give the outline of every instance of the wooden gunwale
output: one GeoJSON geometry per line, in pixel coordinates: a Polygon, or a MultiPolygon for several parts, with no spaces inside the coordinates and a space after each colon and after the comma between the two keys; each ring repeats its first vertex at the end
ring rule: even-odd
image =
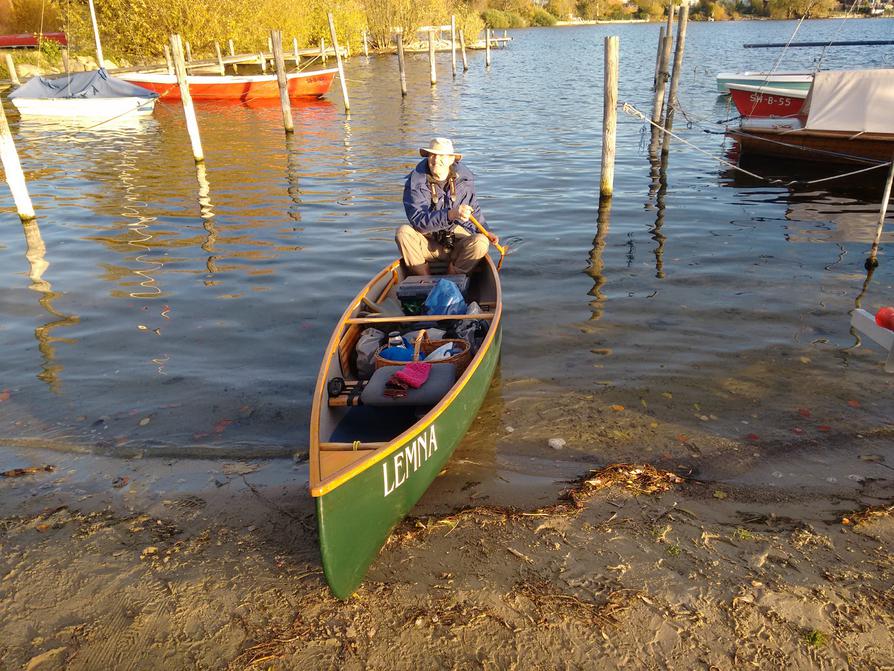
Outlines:
{"type": "Polygon", "coordinates": [[[493,320],[495,317],[495,313],[490,312],[486,313],[479,313],[471,316],[466,314],[460,315],[410,315],[349,318],[344,322],[348,325],[361,324],[388,323],[426,322],[433,321],[458,321],[471,319],[480,320],[493,320]]]}
{"type": "Polygon", "coordinates": [[[370,292],[373,285],[389,272],[396,272],[401,260],[396,260],[376,275],[349,304],[333,332],[323,358],[317,380],[310,421],[310,471],[311,483],[310,492],[313,497],[320,497],[331,491],[387,458],[404,444],[409,437],[423,431],[437,420],[461,392],[477,370],[494,341],[502,313],[502,289],[498,273],[491,258],[485,255],[484,260],[489,265],[489,271],[499,280],[495,283],[496,293],[494,319],[481,346],[464,372],[445,397],[424,416],[424,423],[418,422],[360,461],[337,471],[326,479],[321,478],[319,458],[319,431],[320,415],[327,391],[325,381],[332,359],[337,353],[338,345],[350,315],[361,304],[361,298],[370,292]]]}

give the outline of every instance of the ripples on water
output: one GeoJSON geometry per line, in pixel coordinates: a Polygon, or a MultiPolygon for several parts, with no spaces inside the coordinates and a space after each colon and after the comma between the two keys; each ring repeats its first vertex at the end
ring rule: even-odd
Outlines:
{"type": "MultiPolygon", "coordinates": [[[[891,398],[879,351],[854,349],[847,316],[858,298],[870,309],[894,301],[891,264],[886,257],[866,288],[862,265],[874,227],[881,184],[834,189],[772,186],[739,176],[713,159],[736,155],[715,121],[731,116],[726,102],[717,96],[713,76],[719,70],[769,68],[779,52],[740,49],[742,42],[787,40],[795,22],[690,24],[676,128],[710,157],[676,142],[671,151],[667,187],[652,193],[641,123],[620,115],[614,203],[609,218],[597,226],[603,36],[621,36],[621,99],[649,112],[658,25],[617,25],[516,31],[510,49],[495,52],[492,70],[485,71],[482,52],[470,52],[470,71],[451,79],[448,54],[439,55],[439,84],[429,87],[427,55],[409,56],[407,99],[401,102],[394,57],[353,58],[347,66],[353,114],[343,115],[336,84],[329,99],[295,106],[296,135],[285,138],[277,105],[198,104],[207,169],[195,170],[179,108],[161,103],[152,118],[77,132],[14,119],[12,124],[39,219],[23,233],[7,192],[0,204],[0,339],[3,349],[1,423],[9,441],[113,452],[286,454],[306,446],[310,397],[324,345],[345,304],[372,273],[394,256],[393,229],[402,220],[401,181],[418,159],[415,150],[434,134],[452,136],[476,173],[488,224],[517,247],[503,270],[507,321],[500,381],[490,397],[497,416],[517,381],[544,379],[561,392],[601,388],[653,390],[687,387],[708,395],[748,370],[768,393],[790,385],[792,372],[779,356],[810,360],[810,377],[857,389],[875,380],[891,398]]],[[[805,22],[798,39],[891,38],[893,20],[805,22]]],[[[892,65],[892,47],[830,49],[823,62],[830,67],[892,65]]],[[[817,50],[792,50],[783,68],[811,67],[817,50]]],[[[777,163],[758,165],[755,172],[781,170],[777,163]]]]}

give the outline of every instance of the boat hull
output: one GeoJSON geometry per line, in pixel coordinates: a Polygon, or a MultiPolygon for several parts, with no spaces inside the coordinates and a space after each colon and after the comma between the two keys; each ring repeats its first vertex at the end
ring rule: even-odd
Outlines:
{"type": "Polygon", "coordinates": [[[155,98],[14,98],[10,100],[22,116],[33,116],[76,119],[112,119],[123,116],[142,115],[151,115],[155,105],[155,98]]]}
{"type": "Polygon", "coordinates": [[[734,84],[752,86],[768,85],[777,88],[808,91],[813,79],[812,73],[801,72],[779,73],[744,72],[740,73],[719,73],[716,77],[716,82],[719,94],[730,94],[729,84],[734,84]]]}
{"type": "Polygon", "coordinates": [[[731,97],[740,115],[747,117],[788,117],[797,116],[803,105],[808,92],[784,89],[730,84],[730,91],[731,97]]]}
{"type": "Polygon", "coordinates": [[[883,163],[889,161],[894,153],[894,135],[866,134],[856,136],[852,133],[802,130],[789,132],[744,127],[741,131],[729,131],[739,142],[742,154],[766,156],[851,165],[864,165],[868,163],[883,163]]]}
{"type": "Polygon", "coordinates": [[[447,408],[429,423],[418,424],[411,435],[405,436],[397,451],[338,487],[318,497],[316,501],[321,557],[325,575],[333,594],[342,599],[348,598],[360,583],[393,529],[415,505],[445,465],[473,421],[490,386],[499,357],[502,337],[501,324],[494,324],[495,336],[471,376],[447,408]]]}
{"type": "MultiPolygon", "coordinates": [[[[195,100],[219,100],[223,99],[247,101],[262,99],[279,98],[279,90],[276,75],[229,76],[207,75],[189,75],[188,79],[190,95],[195,100]]],[[[333,69],[287,74],[289,98],[311,97],[320,98],[328,92],[337,69],[333,69]]],[[[181,96],[176,76],[171,74],[136,73],[120,74],[119,78],[158,93],[162,100],[179,100],[181,96]]]]}

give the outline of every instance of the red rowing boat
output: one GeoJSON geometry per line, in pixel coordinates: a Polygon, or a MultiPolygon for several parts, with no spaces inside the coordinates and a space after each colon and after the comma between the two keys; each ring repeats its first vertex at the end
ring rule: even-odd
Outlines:
{"type": "MultiPolygon", "coordinates": [[[[212,100],[229,99],[249,102],[253,100],[280,97],[276,74],[241,76],[199,75],[188,75],[189,92],[194,100],[212,100]]],[[[286,74],[290,98],[308,97],[319,98],[328,92],[337,69],[333,68],[322,70],[286,74]]],[[[119,78],[158,93],[162,100],[179,100],[181,95],[175,75],[164,73],[120,73],[119,78]]]]}
{"type": "MultiPolygon", "coordinates": [[[[34,33],[24,33],[22,34],[14,34],[0,35],[0,48],[16,48],[39,47],[39,34],[34,33]]],[[[67,38],[65,32],[50,32],[48,33],[43,33],[40,38],[44,40],[54,41],[63,46],[67,45],[67,38]]]]}
{"type": "Polygon", "coordinates": [[[728,87],[733,101],[740,114],[744,117],[793,117],[799,114],[809,91],[805,90],[786,89],[769,86],[729,83],[728,87]]]}

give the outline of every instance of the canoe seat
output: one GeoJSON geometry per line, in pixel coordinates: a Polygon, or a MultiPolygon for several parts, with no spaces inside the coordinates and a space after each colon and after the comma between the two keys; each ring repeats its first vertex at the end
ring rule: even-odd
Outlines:
{"type": "Polygon", "coordinates": [[[385,366],[376,370],[363,390],[361,397],[362,404],[366,406],[384,407],[405,406],[422,406],[431,407],[437,404],[447,393],[456,381],[456,367],[450,363],[432,365],[428,380],[420,388],[407,390],[406,396],[395,398],[385,395],[385,384],[394,373],[402,368],[402,366],[385,366]]]}

